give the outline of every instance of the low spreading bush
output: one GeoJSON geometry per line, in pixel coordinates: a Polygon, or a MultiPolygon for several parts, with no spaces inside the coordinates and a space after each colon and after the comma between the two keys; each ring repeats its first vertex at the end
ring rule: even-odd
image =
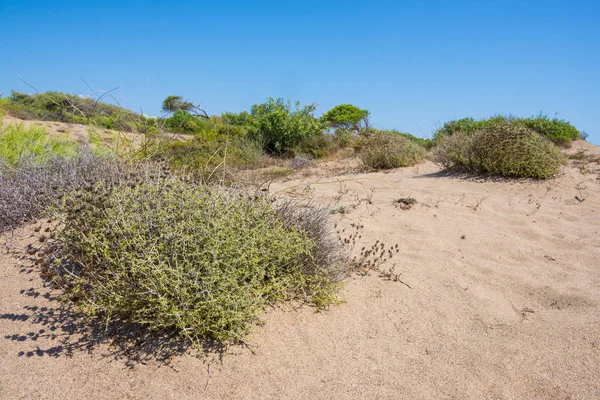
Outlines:
{"type": "Polygon", "coordinates": [[[437,142],[446,136],[450,136],[457,133],[469,135],[479,131],[487,129],[495,125],[503,123],[510,123],[523,126],[528,128],[547,138],[557,144],[565,145],[574,140],[581,138],[581,133],[571,124],[565,120],[551,119],[543,115],[536,116],[538,117],[523,118],[496,116],[487,119],[477,120],[470,118],[466,118],[445,123],[442,128],[438,129],[434,134],[433,142],[437,142]]]}
{"type": "Polygon", "coordinates": [[[470,135],[462,133],[445,136],[438,141],[434,153],[435,160],[447,170],[474,173],[488,173],[499,176],[546,179],[558,173],[560,167],[564,162],[564,157],[556,146],[550,141],[533,130],[514,122],[507,121],[497,123],[485,129],[476,132],[470,135]]]}
{"type": "Polygon", "coordinates": [[[100,317],[109,323],[115,321],[141,324],[152,330],[174,332],[197,343],[206,338],[227,342],[241,340],[267,304],[296,297],[323,307],[334,301],[336,285],[344,274],[344,259],[335,241],[330,239],[326,226],[327,211],[300,207],[288,202],[278,206],[269,200],[209,186],[185,183],[178,179],[167,179],[159,182],[107,187],[99,185],[90,190],[76,193],[67,200],[64,224],[52,253],[57,258],[53,264],[44,263],[48,273],[91,317],[100,317]]]}
{"type": "Polygon", "coordinates": [[[423,157],[425,153],[424,147],[400,135],[384,133],[377,133],[358,138],[355,142],[355,150],[359,152],[359,156],[364,166],[373,169],[386,169],[411,166],[417,164],[423,157]]]}

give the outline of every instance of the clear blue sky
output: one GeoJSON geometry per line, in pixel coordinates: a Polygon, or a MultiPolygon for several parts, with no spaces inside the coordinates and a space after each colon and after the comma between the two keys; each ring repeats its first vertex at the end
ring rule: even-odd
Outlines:
{"type": "Polygon", "coordinates": [[[19,76],[42,91],[90,92],[79,78],[83,78],[97,89],[120,88],[119,97],[125,107],[158,116],[161,101],[168,95],[177,94],[202,104],[209,113],[246,110],[270,96],[319,103],[319,114],[340,103],[351,103],[371,111],[373,125],[382,128],[393,128],[427,137],[444,121],[466,116],[483,117],[495,114],[534,115],[540,112],[566,119],[591,135],[589,140],[600,145],[600,1],[410,1],[197,1],[193,2],[75,1],[0,1],[0,92],[8,94],[11,89],[28,92],[32,90],[18,80],[19,76]]]}

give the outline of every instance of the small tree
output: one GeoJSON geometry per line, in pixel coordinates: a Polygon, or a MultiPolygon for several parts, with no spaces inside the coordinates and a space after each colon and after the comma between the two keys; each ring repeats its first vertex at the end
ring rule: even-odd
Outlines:
{"type": "Polygon", "coordinates": [[[162,102],[162,106],[161,110],[166,113],[170,113],[174,112],[181,111],[188,113],[192,115],[209,119],[208,114],[200,106],[193,103],[189,101],[185,100],[180,96],[174,95],[170,95],[162,102]]]}
{"type": "Polygon", "coordinates": [[[369,127],[369,116],[370,114],[368,110],[364,110],[350,104],[342,104],[331,109],[322,116],[322,121],[329,127],[335,129],[353,130],[359,133],[368,131],[369,127]]]}

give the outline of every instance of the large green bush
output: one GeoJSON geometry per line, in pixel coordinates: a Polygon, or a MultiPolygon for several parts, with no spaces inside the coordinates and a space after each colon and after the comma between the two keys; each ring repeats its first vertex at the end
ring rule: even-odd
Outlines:
{"type": "Polygon", "coordinates": [[[535,117],[523,118],[496,116],[487,119],[477,120],[470,118],[466,118],[447,122],[439,129],[434,134],[434,142],[439,140],[444,137],[458,133],[470,135],[478,131],[487,129],[497,124],[510,122],[510,123],[523,126],[532,130],[558,144],[567,144],[572,141],[581,138],[580,132],[571,124],[565,120],[551,119],[546,116],[540,115],[535,117]]]}
{"type": "Polygon", "coordinates": [[[278,154],[282,154],[289,150],[293,149],[300,141],[311,136],[320,135],[322,131],[322,126],[319,120],[314,117],[315,104],[311,104],[301,108],[298,101],[293,108],[291,102],[285,102],[282,98],[277,99],[269,98],[266,103],[254,105],[251,110],[252,118],[248,127],[249,135],[255,139],[261,141],[266,151],[278,154]]]}
{"type": "Polygon", "coordinates": [[[338,282],[344,274],[344,263],[338,246],[329,238],[325,224],[327,211],[296,207],[292,202],[276,206],[271,201],[213,187],[189,184],[176,179],[103,189],[102,185],[76,194],[66,201],[66,223],[58,235],[59,245],[54,248],[55,265],[45,264],[49,275],[91,316],[110,322],[118,321],[141,324],[153,330],[174,332],[198,342],[206,338],[227,342],[241,340],[266,304],[297,297],[323,307],[335,300],[334,293],[338,282]]]}
{"type": "Polygon", "coordinates": [[[425,148],[411,140],[399,135],[386,133],[377,133],[357,139],[355,146],[355,150],[359,151],[359,155],[362,162],[365,167],[375,169],[386,169],[411,166],[421,161],[425,153],[425,148]]]}
{"type": "Polygon", "coordinates": [[[495,123],[491,126],[471,134],[457,133],[439,138],[434,152],[436,160],[445,170],[474,173],[489,173],[493,175],[508,177],[517,177],[546,179],[558,173],[560,167],[564,162],[564,157],[559,150],[552,142],[536,132],[518,123],[507,121],[495,123]]]}

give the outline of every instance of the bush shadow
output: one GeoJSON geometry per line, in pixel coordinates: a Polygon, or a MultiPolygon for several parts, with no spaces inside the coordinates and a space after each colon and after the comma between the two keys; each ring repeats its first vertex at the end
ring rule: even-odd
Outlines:
{"type": "MultiPolygon", "coordinates": [[[[127,367],[131,368],[139,364],[155,363],[168,366],[175,357],[186,354],[222,359],[227,346],[220,342],[205,340],[199,348],[193,347],[191,341],[171,333],[157,333],[142,325],[119,322],[107,324],[100,319],[91,319],[78,310],[72,303],[63,301],[58,290],[54,289],[48,284],[43,291],[33,288],[20,290],[20,294],[31,299],[32,305],[23,306],[23,313],[0,313],[0,320],[8,320],[28,324],[30,332],[5,335],[4,340],[19,342],[29,342],[33,345],[31,350],[18,352],[17,357],[71,357],[77,352],[84,352],[90,354],[99,354],[104,358],[111,358],[116,361],[123,361],[127,367]],[[32,304],[39,304],[42,297],[44,306],[32,304]]],[[[40,272],[33,266],[20,268],[21,273],[40,272]]]]}

